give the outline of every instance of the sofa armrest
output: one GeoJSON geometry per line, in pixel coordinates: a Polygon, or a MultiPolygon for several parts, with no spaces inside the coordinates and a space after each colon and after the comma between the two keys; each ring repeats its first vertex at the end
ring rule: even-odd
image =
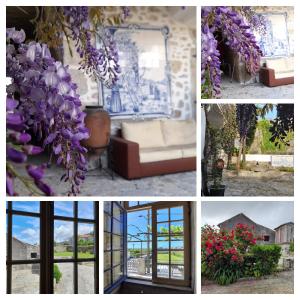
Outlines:
{"type": "Polygon", "coordinates": [[[141,171],[139,155],[139,144],[131,141],[126,140],[120,137],[111,137],[112,155],[112,162],[114,170],[119,174],[127,179],[141,178],[141,171]]]}
{"type": "Polygon", "coordinates": [[[262,67],[259,72],[259,78],[260,82],[267,86],[271,87],[275,86],[275,71],[276,70],[265,67],[262,67]]]}

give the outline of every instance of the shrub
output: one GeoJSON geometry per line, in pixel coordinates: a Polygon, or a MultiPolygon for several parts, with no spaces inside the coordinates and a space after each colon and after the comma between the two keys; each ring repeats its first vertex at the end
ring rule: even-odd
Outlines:
{"type": "Polygon", "coordinates": [[[202,229],[201,253],[202,261],[202,271],[204,275],[222,285],[226,285],[235,282],[242,276],[243,266],[243,256],[250,246],[256,243],[251,229],[246,225],[238,224],[233,231],[219,230],[213,227],[205,225],[202,229]]]}
{"type": "Polygon", "coordinates": [[[54,276],[56,283],[59,283],[60,280],[62,276],[61,270],[60,272],[59,268],[57,264],[54,264],[54,276]]]}
{"type": "Polygon", "coordinates": [[[252,268],[252,272],[255,277],[259,277],[273,273],[276,270],[280,256],[281,256],[281,247],[277,245],[256,245],[251,248],[251,255],[252,255],[254,259],[254,263],[252,268]]]}
{"type": "Polygon", "coordinates": [[[294,241],[291,241],[289,247],[289,251],[292,253],[294,253],[294,241]]]}

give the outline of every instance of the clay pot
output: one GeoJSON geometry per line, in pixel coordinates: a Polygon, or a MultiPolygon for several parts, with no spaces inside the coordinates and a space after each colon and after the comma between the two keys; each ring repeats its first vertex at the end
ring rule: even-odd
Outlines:
{"type": "Polygon", "coordinates": [[[87,106],[85,110],[86,115],[85,120],[85,126],[90,130],[90,136],[87,140],[83,140],[82,143],[90,152],[94,152],[96,154],[101,154],[104,150],[104,148],[108,145],[110,137],[110,129],[111,123],[109,114],[100,106],[87,106]]]}

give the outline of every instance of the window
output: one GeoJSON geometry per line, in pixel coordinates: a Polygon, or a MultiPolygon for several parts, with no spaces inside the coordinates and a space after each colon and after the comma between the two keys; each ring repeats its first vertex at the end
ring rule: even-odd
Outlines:
{"type": "Polygon", "coordinates": [[[97,283],[96,282],[98,270],[97,262],[98,258],[98,253],[96,245],[96,225],[94,203],[85,201],[81,202],[74,202],[67,201],[63,202],[54,202],[54,257],[53,264],[55,285],[54,286],[54,293],[71,293],[88,294],[95,293],[97,283]]]}
{"type": "Polygon", "coordinates": [[[7,282],[7,289],[8,293],[26,293],[37,294],[40,290],[40,266],[41,262],[40,255],[40,211],[38,202],[24,202],[17,203],[15,202],[8,202],[7,205],[7,282]]]}
{"type": "Polygon", "coordinates": [[[188,202],[175,202],[166,204],[152,207],[153,219],[153,281],[159,283],[175,284],[185,286],[190,285],[190,240],[189,217],[189,207],[188,202]]]}
{"type": "Polygon", "coordinates": [[[7,293],[98,293],[99,287],[98,283],[99,273],[98,216],[98,203],[89,201],[81,202],[69,201],[63,202],[16,201],[7,203],[7,293]]]}
{"type": "Polygon", "coordinates": [[[268,236],[270,235],[264,235],[264,241],[268,242],[270,237],[268,236]]]}
{"type": "Polygon", "coordinates": [[[125,272],[124,271],[124,265],[125,261],[124,254],[124,243],[126,230],[125,230],[125,216],[124,209],[118,202],[113,202],[105,201],[104,204],[104,289],[106,293],[113,289],[116,285],[124,279],[125,272]]]}
{"type": "Polygon", "coordinates": [[[127,277],[146,279],[158,283],[172,284],[186,286],[190,286],[190,231],[189,202],[181,202],[177,201],[167,202],[161,201],[147,202],[147,205],[137,204],[135,206],[127,205],[127,277]]]}

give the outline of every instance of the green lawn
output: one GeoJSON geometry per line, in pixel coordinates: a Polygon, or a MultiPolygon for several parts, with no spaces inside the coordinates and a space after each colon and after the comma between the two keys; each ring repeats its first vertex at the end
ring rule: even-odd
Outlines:
{"type": "MultiPolygon", "coordinates": [[[[66,252],[54,252],[54,256],[57,257],[71,257],[69,258],[73,257],[73,252],[69,252],[65,251],[66,252]]],[[[88,253],[78,252],[78,258],[93,258],[94,256],[94,254],[88,253]]]]}
{"type": "MultiPolygon", "coordinates": [[[[172,254],[171,252],[171,263],[183,264],[184,262],[183,252],[179,252],[177,253],[173,252],[172,254]]],[[[169,254],[165,253],[158,253],[157,258],[158,263],[164,263],[168,264],[169,262],[169,254]]]]}

